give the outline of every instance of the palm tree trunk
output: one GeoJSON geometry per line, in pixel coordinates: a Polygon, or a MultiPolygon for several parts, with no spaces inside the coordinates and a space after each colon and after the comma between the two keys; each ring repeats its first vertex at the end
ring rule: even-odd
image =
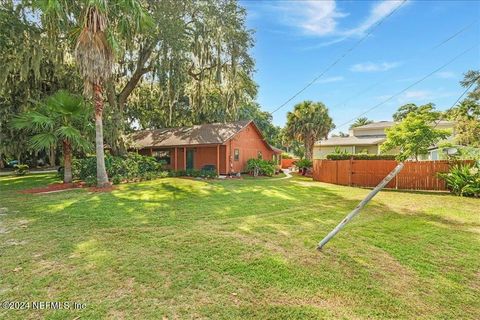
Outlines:
{"type": "Polygon", "coordinates": [[[95,137],[96,147],[97,173],[97,187],[105,187],[109,185],[108,178],[106,171],[105,162],[104,148],[103,137],[103,126],[102,122],[103,112],[103,104],[102,89],[100,85],[96,84],[93,89],[94,91],[95,117],[96,139],[95,137]]]}
{"type": "Polygon", "coordinates": [[[304,148],[305,146],[305,158],[309,160],[312,160],[313,156],[312,154],[313,152],[313,145],[309,140],[305,141],[304,148]]]}
{"type": "Polygon", "coordinates": [[[64,183],[71,183],[72,181],[72,149],[70,141],[66,140],[63,140],[63,147],[64,167],[64,183]]]}

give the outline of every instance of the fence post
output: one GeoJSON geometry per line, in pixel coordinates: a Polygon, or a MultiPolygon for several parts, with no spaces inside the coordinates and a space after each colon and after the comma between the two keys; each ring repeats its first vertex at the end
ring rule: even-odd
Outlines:
{"type": "Polygon", "coordinates": [[[402,161],[372,190],[357,206],[357,207],[346,216],[326,237],[319,242],[317,249],[321,250],[324,245],[332,238],[349,222],[357,215],[360,213],[360,212],[371,199],[386,185],[401,171],[404,165],[402,161]]]}

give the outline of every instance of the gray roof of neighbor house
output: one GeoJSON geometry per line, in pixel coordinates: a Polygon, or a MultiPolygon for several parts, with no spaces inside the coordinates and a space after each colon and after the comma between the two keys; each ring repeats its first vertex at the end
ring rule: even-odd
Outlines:
{"type": "Polygon", "coordinates": [[[139,149],[149,147],[164,147],[181,146],[194,145],[217,144],[223,144],[238,133],[252,122],[254,121],[248,120],[229,123],[219,123],[196,125],[189,127],[170,128],[147,130],[137,131],[128,136],[133,142],[134,147],[139,149]]]}
{"type": "Polygon", "coordinates": [[[327,140],[323,140],[316,143],[317,146],[340,146],[361,145],[376,145],[381,143],[385,141],[385,137],[363,137],[349,136],[347,137],[332,137],[327,140]]]}
{"type": "Polygon", "coordinates": [[[392,121],[377,121],[379,122],[374,122],[366,125],[360,126],[353,128],[354,130],[359,129],[375,129],[388,128],[394,125],[396,123],[392,121]]]}
{"type": "MultiPolygon", "coordinates": [[[[396,124],[395,122],[391,121],[377,121],[379,122],[374,122],[369,124],[353,128],[354,130],[361,129],[359,130],[368,129],[383,129],[391,127],[396,124]]],[[[456,123],[452,121],[440,120],[442,121],[438,121],[434,124],[441,125],[453,125],[456,123]]]]}

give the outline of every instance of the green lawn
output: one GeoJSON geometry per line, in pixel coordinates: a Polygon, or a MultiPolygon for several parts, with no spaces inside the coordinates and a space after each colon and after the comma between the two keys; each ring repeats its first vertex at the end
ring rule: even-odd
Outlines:
{"type": "Polygon", "coordinates": [[[480,200],[455,197],[443,194],[385,191],[380,193],[365,210],[320,252],[315,251],[316,243],[334,227],[369,190],[317,183],[305,178],[214,181],[210,182],[173,178],[123,185],[111,193],[95,193],[79,190],[42,195],[19,194],[18,190],[44,185],[55,180],[53,175],[39,174],[25,177],[0,177],[0,209],[0,233],[0,301],[53,301],[86,303],[84,310],[32,310],[26,311],[0,310],[0,319],[105,319],[146,319],[167,317],[171,319],[203,318],[226,319],[412,318],[475,319],[480,313],[480,200]]]}

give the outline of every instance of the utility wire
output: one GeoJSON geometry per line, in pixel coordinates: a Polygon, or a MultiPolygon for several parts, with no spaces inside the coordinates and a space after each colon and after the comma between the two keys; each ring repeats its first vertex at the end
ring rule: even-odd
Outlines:
{"type": "MultiPolygon", "coordinates": [[[[476,19],[469,24],[453,34],[438,44],[429,49],[419,53],[417,56],[406,60],[406,61],[410,61],[416,59],[421,56],[427,53],[435,50],[458,36],[467,30],[480,20],[476,19]]],[[[382,78],[378,81],[364,89],[351,96],[342,102],[335,105],[330,108],[333,109],[340,106],[345,106],[348,102],[357,97],[360,96],[369,91],[378,85],[384,82],[390,76],[387,76],[382,78]]]]}
{"type": "Polygon", "coordinates": [[[337,127],[337,129],[342,127],[362,116],[377,108],[396,97],[403,93],[409,89],[422,82],[431,76],[452,63],[465,54],[471,50],[479,45],[478,43],[473,46],[465,50],[444,64],[413,83],[407,87],[379,103],[363,112],[348,121],[343,123],[337,127]]]}
{"type": "Polygon", "coordinates": [[[282,108],[291,101],[311,86],[344,58],[357,47],[367,38],[372,34],[372,32],[397,11],[405,4],[407,0],[403,0],[403,2],[393,10],[386,16],[380,20],[373,26],[368,30],[368,32],[351,47],[347,50],[323,71],[320,75],[316,77],[300,90],[273,111],[270,113],[273,114],[282,108]]]}

